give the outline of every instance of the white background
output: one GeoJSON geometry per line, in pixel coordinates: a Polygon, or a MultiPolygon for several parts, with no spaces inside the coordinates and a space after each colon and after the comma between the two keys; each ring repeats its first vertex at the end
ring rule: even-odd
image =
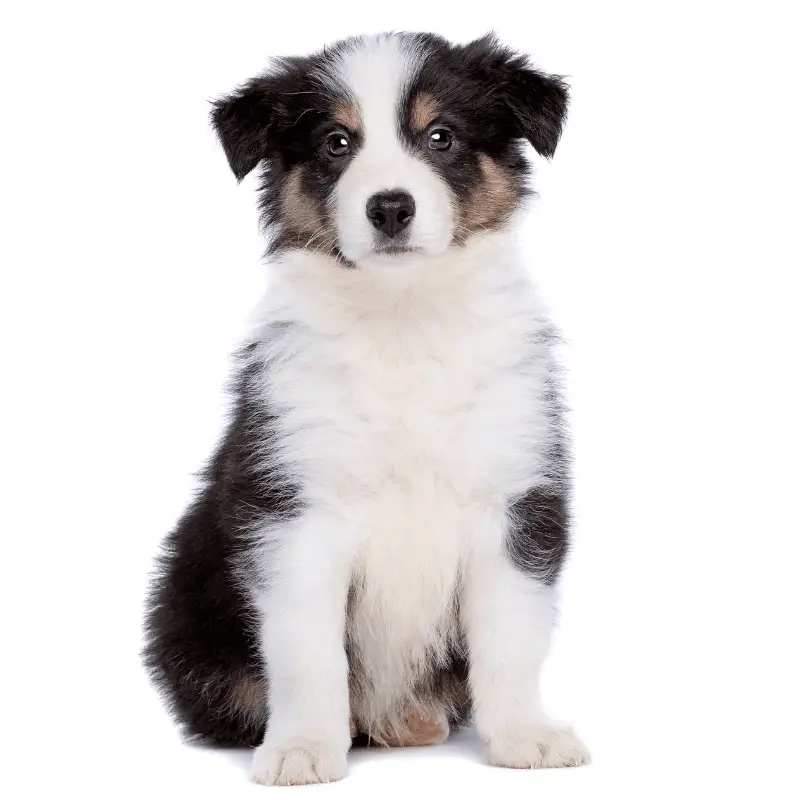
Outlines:
{"type": "Polygon", "coordinates": [[[797,27],[789,18],[792,3],[448,2],[259,2],[20,3],[4,7],[0,48],[2,447],[2,646],[0,790],[6,797],[261,797],[272,791],[246,782],[247,754],[183,746],[138,667],[141,603],[152,556],[190,497],[195,472],[214,446],[223,418],[228,356],[266,280],[251,178],[238,187],[207,123],[208,101],[263,68],[269,55],[304,53],[340,36],[389,29],[431,29],[461,42],[494,28],[504,41],[531,54],[544,69],[570,75],[574,98],[568,127],[552,164],[537,163],[540,196],[525,231],[532,269],[567,335],[577,464],[575,549],[565,580],[562,622],[545,685],[553,712],[574,722],[593,750],[594,765],[577,770],[519,772],[483,767],[477,737],[465,731],[441,749],[356,753],[345,783],[286,791],[339,797],[490,796],[654,798],[724,796],[798,797],[798,451],[798,222],[797,27]]]}

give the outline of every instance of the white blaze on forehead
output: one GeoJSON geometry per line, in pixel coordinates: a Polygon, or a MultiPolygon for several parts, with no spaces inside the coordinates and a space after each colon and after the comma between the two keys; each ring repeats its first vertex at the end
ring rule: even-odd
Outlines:
{"type": "Polygon", "coordinates": [[[396,36],[377,36],[366,38],[344,53],[339,66],[340,78],[359,105],[363,129],[365,133],[365,150],[372,145],[388,146],[394,140],[399,148],[399,109],[409,85],[419,69],[420,54],[408,41],[396,36]]]}
{"type": "Polygon", "coordinates": [[[408,191],[415,200],[416,213],[409,229],[408,245],[431,253],[443,251],[451,241],[454,227],[452,201],[447,187],[431,166],[401,142],[400,118],[407,94],[425,59],[415,40],[396,35],[366,37],[357,41],[339,54],[333,66],[336,81],[358,106],[361,122],[361,147],[339,180],[335,196],[335,216],[341,251],[349,258],[356,261],[366,258],[373,252],[375,232],[365,216],[366,200],[375,193],[398,189],[408,191]]]}

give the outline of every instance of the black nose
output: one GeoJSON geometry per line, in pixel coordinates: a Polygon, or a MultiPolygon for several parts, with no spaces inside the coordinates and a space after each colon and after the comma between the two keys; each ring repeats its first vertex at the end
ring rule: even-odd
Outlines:
{"type": "Polygon", "coordinates": [[[392,238],[408,226],[415,214],[415,203],[413,198],[409,193],[399,190],[378,193],[369,198],[366,205],[366,215],[374,227],[392,238]]]}

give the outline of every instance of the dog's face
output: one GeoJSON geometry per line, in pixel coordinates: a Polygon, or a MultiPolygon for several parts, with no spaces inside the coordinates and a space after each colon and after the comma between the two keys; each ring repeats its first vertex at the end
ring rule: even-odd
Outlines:
{"type": "Polygon", "coordinates": [[[308,248],[321,251],[348,265],[398,258],[409,252],[436,254],[464,244],[473,235],[505,226],[527,189],[528,163],[521,148],[525,139],[544,157],[553,155],[565,118],[568,91],[560,79],[542,74],[490,36],[461,47],[429,34],[391,34],[347,40],[310,57],[279,59],[267,74],[254,79],[232,95],[215,103],[212,119],[235,175],[240,180],[263,161],[261,201],[265,222],[274,228],[273,248],[308,248]]]}

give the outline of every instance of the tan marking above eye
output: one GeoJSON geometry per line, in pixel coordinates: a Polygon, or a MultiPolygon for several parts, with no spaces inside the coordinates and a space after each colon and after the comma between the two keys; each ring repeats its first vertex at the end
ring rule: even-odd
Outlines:
{"type": "Polygon", "coordinates": [[[440,112],[439,107],[433,96],[426,92],[420,92],[414,99],[411,106],[410,117],[411,128],[417,132],[421,132],[436,119],[440,112]]]}
{"type": "Polygon", "coordinates": [[[332,120],[351,132],[359,132],[361,125],[361,119],[359,110],[357,104],[352,102],[346,102],[339,104],[334,110],[332,120]]]}

